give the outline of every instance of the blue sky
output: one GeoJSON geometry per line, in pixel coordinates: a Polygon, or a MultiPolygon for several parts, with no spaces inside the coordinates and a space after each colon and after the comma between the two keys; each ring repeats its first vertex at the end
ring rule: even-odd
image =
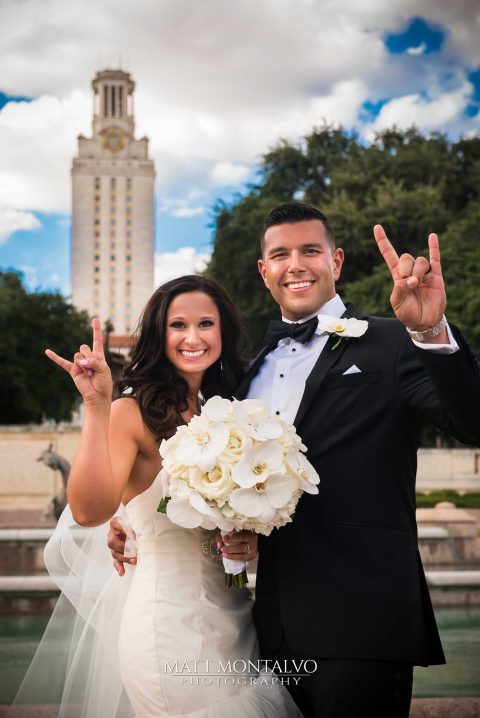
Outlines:
{"type": "Polygon", "coordinates": [[[356,129],[366,143],[379,131],[393,124],[405,128],[414,124],[424,131],[440,130],[452,138],[480,131],[480,53],[477,32],[480,10],[467,0],[450,5],[429,0],[393,2],[382,8],[363,0],[283,0],[281,15],[275,0],[245,0],[236,6],[211,0],[199,4],[189,0],[137,0],[134,17],[127,0],[117,0],[113,15],[110,0],[99,0],[94,10],[86,0],[30,0],[24,3],[4,0],[0,6],[0,181],[0,266],[23,270],[29,287],[55,288],[68,295],[70,287],[70,168],[78,134],[91,135],[91,80],[97,69],[122,64],[136,79],[136,136],[149,136],[151,153],[156,165],[156,253],[157,281],[204,266],[211,249],[212,208],[218,198],[229,202],[253,180],[260,156],[282,137],[295,141],[324,121],[356,129]]]}

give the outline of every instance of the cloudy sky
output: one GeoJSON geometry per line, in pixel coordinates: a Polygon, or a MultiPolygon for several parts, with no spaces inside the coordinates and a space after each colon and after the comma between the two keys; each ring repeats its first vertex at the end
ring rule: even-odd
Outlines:
{"type": "Polygon", "coordinates": [[[229,201],[253,180],[260,156],[280,138],[297,139],[325,121],[356,129],[367,143],[377,130],[393,125],[445,131],[451,138],[480,132],[480,2],[471,0],[209,0],[0,0],[0,266],[22,269],[29,287],[56,288],[69,294],[70,168],[78,133],[90,135],[92,107],[91,80],[98,69],[120,66],[131,72],[137,84],[135,107],[137,136],[147,135],[156,165],[156,247],[157,281],[203,266],[210,252],[212,207],[218,197],[229,201]]]}

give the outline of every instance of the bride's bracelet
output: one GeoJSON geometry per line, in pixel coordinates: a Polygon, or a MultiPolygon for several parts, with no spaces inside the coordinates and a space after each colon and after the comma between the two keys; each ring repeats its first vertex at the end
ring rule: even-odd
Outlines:
{"type": "Polygon", "coordinates": [[[212,536],[201,542],[201,549],[203,554],[216,561],[221,562],[222,560],[222,556],[218,550],[214,536],[212,536]]]}

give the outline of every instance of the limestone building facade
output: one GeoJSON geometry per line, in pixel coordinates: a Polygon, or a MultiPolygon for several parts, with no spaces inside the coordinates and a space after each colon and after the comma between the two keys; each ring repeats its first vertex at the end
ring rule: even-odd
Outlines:
{"type": "Polygon", "coordinates": [[[112,322],[114,335],[125,335],[132,331],[145,304],[153,291],[154,281],[154,189],[155,175],[154,164],[148,155],[148,138],[135,139],[133,94],[135,85],[129,73],[115,69],[105,69],[97,73],[92,83],[94,102],[92,137],[78,136],[78,155],[73,159],[72,174],[72,301],[76,307],[87,310],[90,315],[99,317],[103,325],[108,319],[112,322]]]}

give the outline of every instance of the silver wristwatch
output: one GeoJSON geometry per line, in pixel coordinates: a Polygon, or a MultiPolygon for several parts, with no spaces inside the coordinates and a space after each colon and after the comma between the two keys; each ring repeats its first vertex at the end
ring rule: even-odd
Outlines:
{"type": "Polygon", "coordinates": [[[406,330],[409,336],[414,340],[421,343],[428,343],[429,340],[439,335],[447,326],[447,321],[445,315],[443,315],[439,322],[430,328],[423,331],[417,331],[411,330],[406,326],[406,330]]]}

